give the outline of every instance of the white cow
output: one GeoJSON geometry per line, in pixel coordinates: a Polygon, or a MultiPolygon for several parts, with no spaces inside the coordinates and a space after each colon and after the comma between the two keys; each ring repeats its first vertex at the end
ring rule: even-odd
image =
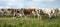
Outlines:
{"type": "Polygon", "coordinates": [[[42,11],[46,14],[48,14],[48,17],[51,18],[54,13],[54,9],[42,9],[42,11]]]}
{"type": "MultiPolygon", "coordinates": [[[[37,17],[41,19],[41,15],[45,16],[44,15],[44,14],[48,15],[48,16],[50,19],[55,12],[55,10],[53,9],[38,9],[40,10],[36,10],[35,14],[33,14],[39,16],[37,17]]],[[[34,12],[33,11],[33,13],[34,13],[34,12]]]]}

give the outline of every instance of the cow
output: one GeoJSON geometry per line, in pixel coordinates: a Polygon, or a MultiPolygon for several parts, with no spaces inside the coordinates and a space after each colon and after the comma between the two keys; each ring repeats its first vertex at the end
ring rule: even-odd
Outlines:
{"type": "Polygon", "coordinates": [[[3,10],[0,9],[0,15],[2,15],[3,17],[4,13],[3,10]]]}
{"type": "Polygon", "coordinates": [[[20,9],[16,9],[15,12],[15,16],[18,17],[22,17],[22,15],[20,11],[20,9]]]}
{"type": "Polygon", "coordinates": [[[14,16],[15,14],[15,9],[7,9],[7,14],[10,15],[14,16]]]}
{"type": "Polygon", "coordinates": [[[35,13],[35,9],[31,9],[29,8],[27,9],[23,9],[23,12],[25,16],[25,19],[28,15],[29,17],[34,11],[35,13]]]}
{"type": "Polygon", "coordinates": [[[40,9],[38,13],[39,13],[40,17],[41,20],[41,15],[44,15],[42,16],[47,15],[48,15],[49,18],[51,18],[54,13],[55,13],[53,9],[40,9]]]}
{"type": "Polygon", "coordinates": [[[32,10],[32,13],[35,19],[36,15],[38,18],[40,17],[39,12],[38,8],[37,10],[36,8],[33,12],[32,10]]]}
{"type": "Polygon", "coordinates": [[[12,16],[13,18],[22,17],[22,14],[19,12],[22,10],[18,9],[12,8],[8,8],[6,9],[2,9],[4,13],[5,16],[12,16]]]}
{"type": "Polygon", "coordinates": [[[55,16],[59,15],[60,13],[60,9],[56,8],[55,11],[55,16]]]}
{"type": "Polygon", "coordinates": [[[3,16],[10,16],[14,17],[15,15],[15,9],[13,8],[7,8],[5,9],[1,9],[3,12],[3,16]]]}

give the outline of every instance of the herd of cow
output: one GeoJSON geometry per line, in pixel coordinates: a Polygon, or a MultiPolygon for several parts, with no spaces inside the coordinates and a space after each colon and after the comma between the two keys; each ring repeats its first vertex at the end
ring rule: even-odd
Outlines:
{"type": "Polygon", "coordinates": [[[17,9],[11,8],[2,9],[4,8],[0,9],[0,16],[9,16],[9,15],[13,17],[14,18],[21,17],[25,16],[23,17],[29,17],[27,16],[31,17],[31,16],[35,17],[38,16],[36,17],[41,18],[42,14],[43,16],[46,15],[50,18],[56,13],[60,13],[60,10],[58,8],[54,9],[41,9],[29,8],[28,9],[26,8],[17,9]]]}

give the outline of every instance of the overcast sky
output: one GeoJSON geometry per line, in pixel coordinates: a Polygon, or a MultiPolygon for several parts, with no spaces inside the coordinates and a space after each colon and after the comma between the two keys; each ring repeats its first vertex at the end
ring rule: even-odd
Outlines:
{"type": "Polygon", "coordinates": [[[0,0],[0,8],[7,8],[5,7],[10,8],[8,7],[17,8],[60,8],[60,0],[0,0]]]}

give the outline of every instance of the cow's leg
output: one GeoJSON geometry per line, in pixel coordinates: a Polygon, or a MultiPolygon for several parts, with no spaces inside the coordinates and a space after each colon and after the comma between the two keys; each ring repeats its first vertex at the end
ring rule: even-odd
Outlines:
{"type": "Polygon", "coordinates": [[[14,18],[16,18],[16,14],[14,12],[13,17],[14,18]]]}
{"type": "Polygon", "coordinates": [[[3,16],[3,12],[0,12],[0,15],[3,16]]]}
{"type": "Polygon", "coordinates": [[[19,15],[22,19],[22,14],[20,14],[19,15]]]}
{"type": "Polygon", "coordinates": [[[20,16],[20,14],[18,13],[16,13],[16,17],[19,18],[20,16]]]}
{"type": "Polygon", "coordinates": [[[25,18],[27,18],[27,15],[25,15],[25,18]]]}
{"type": "Polygon", "coordinates": [[[42,17],[41,18],[41,14],[39,17],[40,17],[40,21],[42,17]]]}
{"type": "Polygon", "coordinates": [[[33,17],[35,18],[35,13],[33,17]]]}
{"type": "Polygon", "coordinates": [[[30,17],[30,15],[27,15],[27,17],[30,17]]]}
{"type": "Polygon", "coordinates": [[[13,18],[16,18],[16,13],[13,13],[13,18]]]}
{"type": "Polygon", "coordinates": [[[16,18],[16,16],[13,16],[13,18],[16,18]]]}
{"type": "Polygon", "coordinates": [[[39,16],[41,15],[37,14],[37,18],[41,17],[39,16]]]}
{"type": "Polygon", "coordinates": [[[36,14],[34,13],[33,15],[35,16],[33,16],[35,19],[36,15],[39,16],[36,14]]]}
{"type": "Polygon", "coordinates": [[[49,15],[49,18],[51,18],[51,14],[47,14],[49,15]]]}
{"type": "Polygon", "coordinates": [[[4,14],[5,13],[0,14],[3,16],[4,14]]]}

